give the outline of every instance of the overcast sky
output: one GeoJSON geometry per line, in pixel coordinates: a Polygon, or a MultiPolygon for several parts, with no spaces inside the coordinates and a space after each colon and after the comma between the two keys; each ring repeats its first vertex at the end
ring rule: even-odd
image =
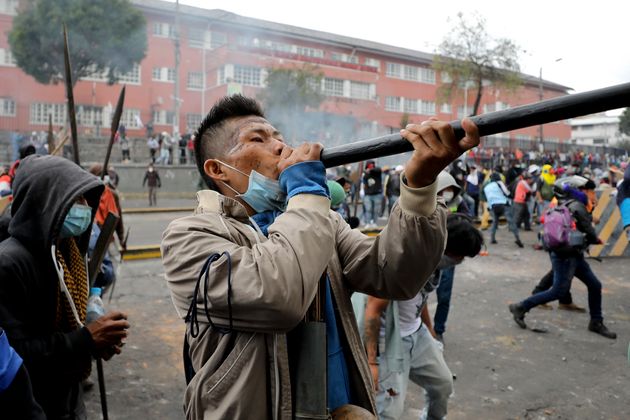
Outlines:
{"type": "Polygon", "coordinates": [[[329,0],[302,1],[256,0],[180,0],[180,3],[199,7],[224,9],[241,15],[380,42],[427,52],[434,52],[450,26],[446,19],[455,17],[459,11],[468,14],[477,12],[486,18],[488,31],[492,36],[512,38],[525,52],[521,54],[521,71],[538,77],[539,68],[543,67],[543,78],[568,86],[578,92],[630,81],[630,1],[599,0],[586,2],[551,0],[542,1],[538,0],[519,1],[455,0],[438,2],[393,0],[381,1],[329,0]]]}

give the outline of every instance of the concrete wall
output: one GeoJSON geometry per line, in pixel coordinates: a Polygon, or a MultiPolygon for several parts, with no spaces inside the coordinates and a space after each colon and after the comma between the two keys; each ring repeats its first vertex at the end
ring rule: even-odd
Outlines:
{"type": "MultiPolygon", "coordinates": [[[[166,196],[173,197],[187,197],[194,196],[194,193],[199,190],[199,182],[200,178],[196,167],[191,165],[171,166],[164,166],[160,165],[155,167],[161,179],[162,187],[159,194],[167,193],[166,196]]],[[[142,184],[147,167],[143,165],[127,164],[129,165],[117,165],[114,167],[120,179],[118,189],[123,197],[133,197],[138,195],[147,191],[147,189],[142,187],[142,184]]]]}

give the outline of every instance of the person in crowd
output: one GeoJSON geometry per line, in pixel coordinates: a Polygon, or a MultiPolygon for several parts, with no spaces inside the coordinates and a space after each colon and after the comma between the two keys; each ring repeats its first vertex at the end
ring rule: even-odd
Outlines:
{"type": "Polygon", "coordinates": [[[520,239],[518,229],[514,223],[510,203],[510,192],[501,179],[501,174],[497,172],[493,172],[490,176],[490,181],[484,188],[484,192],[492,215],[491,240],[491,244],[497,244],[496,237],[496,230],[497,232],[500,217],[504,216],[508,223],[508,227],[515,237],[515,242],[519,247],[523,248],[524,246],[520,239]]]}
{"type": "Polygon", "coordinates": [[[534,224],[538,224],[538,220],[536,220],[534,215],[537,214],[539,220],[542,215],[537,209],[537,197],[539,179],[540,179],[541,170],[539,166],[535,164],[533,164],[528,167],[528,172],[532,179],[531,187],[531,191],[528,197],[527,202],[527,206],[529,217],[528,223],[531,228],[534,224]]]}
{"type": "Polygon", "coordinates": [[[383,197],[382,171],[380,167],[377,167],[374,161],[366,161],[365,171],[363,175],[362,184],[364,191],[364,198],[365,205],[364,222],[370,227],[375,227],[377,222],[383,197]]]}
{"type": "Polygon", "coordinates": [[[630,165],[626,164],[623,180],[617,184],[617,193],[616,202],[620,210],[623,227],[626,233],[628,239],[630,242],[630,165]]]}
{"type": "Polygon", "coordinates": [[[151,136],[148,139],[147,143],[150,153],[151,162],[154,163],[156,162],[156,155],[158,154],[160,147],[158,140],[155,137],[151,136]]]}
{"type": "MultiPolygon", "coordinates": [[[[569,179],[563,179],[561,183],[572,183],[577,186],[580,190],[586,194],[588,202],[586,206],[587,212],[591,214],[597,205],[597,198],[595,194],[596,185],[592,180],[578,176],[574,176],[569,179]]],[[[570,289],[558,298],[558,309],[582,313],[586,312],[586,309],[574,303],[570,289]]],[[[551,289],[553,285],[553,269],[543,276],[537,285],[532,291],[532,295],[551,289]]],[[[552,309],[551,305],[547,303],[538,306],[548,309],[552,309]]],[[[556,203],[552,202],[548,208],[554,208],[556,203]]],[[[577,277],[581,273],[576,273],[577,277]]],[[[593,220],[596,225],[598,223],[593,220]]]]}
{"type": "Polygon", "coordinates": [[[521,175],[522,171],[521,165],[520,164],[518,160],[512,160],[510,167],[507,172],[505,181],[507,185],[512,185],[513,182],[521,175]]]}
{"type": "Polygon", "coordinates": [[[12,179],[9,173],[9,169],[4,166],[0,166],[0,198],[11,194],[11,187],[12,179]]]}
{"type": "Polygon", "coordinates": [[[400,175],[404,169],[402,165],[397,165],[394,170],[389,173],[386,178],[385,183],[385,195],[387,199],[388,214],[390,214],[394,204],[398,199],[400,195],[400,175]]]}
{"type": "Polygon", "coordinates": [[[128,162],[131,160],[130,155],[130,143],[129,139],[125,136],[120,135],[120,145],[122,156],[122,162],[128,162]]]}
{"type": "Polygon", "coordinates": [[[482,171],[478,169],[477,165],[472,165],[468,174],[465,179],[465,191],[467,195],[473,199],[474,203],[471,209],[472,216],[476,218],[478,217],[479,200],[480,188],[483,183],[483,175],[482,171]]]}
{"type": "Polygon", "coordinates": [[[588,292],[588,298],[590,315],[589,330],[610,339],[616,339],[616,333],[609,330],[603,322],[601,284],[584,258],[584,252],[590,244],[602,244],[601,240],[597,236],[592,224],[592,216],[587,210],[588,197],[582,190],[588,180],[582,177],[575,176],[557,182],[554,186],[554,193],[558,200],[559,205],[567,208],[570,213],[577,230],[584,235],[584,240],[582,245],[569,243],[560,245],[549,249],[553,273],[553,284],[551,289],[535,294],[520,302],[508,305],[516,323],[523,329],[527,327],[524,319],[527,312],[536,306],[557,300],[569,292],[572,278],[576,276],[586,285],[588,292]]]}
{"type": "Polygon", "coordinates": [[[436,289],[441,281],[440,271],[459,264],[467,257],[474,257],[479,253],[483,244],[483,236],[470,222],[467,216],[449,215],[447,224],[448,236],[446,248],[437,269],[417,295],[410,300],[394,301],[368,296],[363,323],[364,334],[363,339],[376,390],[376,400],[379,419],[397,420],[402,417],[409,379],[425,390],[425,404],[420,419],[446,419],[448,402],[453,389],[453,376],[443,357],[442,344],[436,340],[437,334],[432,327],[427,305],[429,294],[436,289]]]}
{"type": "Polygon", "coordinates": [[[351,229],[330,207],[324,167],[319,159],[322,145],[306,143],[294,148],[285,144],[280,133],[266,120],[258,104],[251,98],[236,95],[224,98],[214,105],[197,130],[196,163],[210,190],[199,191],[197,214],[172,221],[164,233],[161,249],[165,275],[177,313],[186,323],[184,362],[188,379],[184,407],[187,418],[240,418],[255,412],[257,418],[293,418],[296,382],[308,383],[312,372],[298,370],[294,363],[303,353],[301,334],[306,329],[305,315],[323,320],[326,337],[318,351],[326,353],[327,411],[354,410],[376,414],[370,371],[351,310],[350,294],[360,292],[387,299],[409,299],[415,296],[439,263],[446,241],[446,208],[436,198],[436,178],[439,172],[460,154],[480,143],[476,127],[469,118],[462,121],[467,136],[458,142],[449,124],[433,120],[423,125],[408,125],[400,134],[415,147],[401,179],[401,196],[378,240],[351,229]],[[209,380],[222,377],[223,381],[208,389],[209,380]]]}
{"type": "Polygon", "coordinates": [[[153,163],[149,163],[147,170],[144,176],[142,185],[144,186],[147,185],[148,191],[149,206],[157,206],[157,189],[161,187],[161,180],[158,171],[154,167],[153,163]]]}
{"type": "Polygon", "coordinates": [[[85,326],[88,291],[88,276],[85,260],[92,221],[98,207],[103,185],[98,179],[72,162],[60,157],[34,155],[23,159],[14,179],[14,197],[9,228],[10,237],[0,243],[0,322],[13,348],[23,360],[31,379],[35,398],[49,419],[82,419],[86,417],[80,381],[89,376],[92,356],[107,359],[120,352],[129,327],[125,313],[110,312],[85,326]]]}
{"type": "Polygon", "coordinates": [[[21,358],[11,346],[3,329],[0,326],[0,410],[5,417],[17,420],[45,420],[46,416],[38,403],[34,399],[30,378],[21,358]]]}
{"type": "Polygon", "coordinates": [[[540,177],[537,182],[536,194],[536,198],[538,205],[538,214],[540,218],[545,213],[554,197],[553,192],[553,186],[556,181],[556,176],[551,164],[546,164],[542,166],[540,177]]]}
{"type": "Polygon", "coordinates": [[[187,144],[190,137],[190,134],[186,134],[182,136],[181,135],[178,146],[179,150],[179,163],[182,164],[187,164],[186,155],[187,144]]]}
{"type": "Polygon", "coordinates": [[[530,218],[528,207],[528,203],[532,193],[533,179],[529,172],[523,172],[521,176],[517,178],[513,203],[513,217],[516,227],[519,228],[524,224],[524,230],[531,231],[530,218]]]}
{"type": "MultiPolygon", "coordinates": [[[[455,270],[455,265],[444,266],[440,272],[440,283],[436,290],[437,300],[437,307],[434,315],[435,337],[442,343],[444,339],[443,336],[445,332],[450,306],[455,270]]],[[[437,178],[438,197],[443,198],[451,214],[457,214],[471,215],[471,212],[466,203],[461,196],[461,189],[453,177],[447,171],[442,171],[437,178]]]]}
{"type": "Polygon", "coordinates": [[[186,145],[188,157],[188,162],[190,163],[194,163],[195,159],[194,154],[194,149],[195,135],[191,134],[187,141],[187,145],[186,145]]]}
{"type": "MultiPolygon", "coordinates": [[[[100,199],[99,206],[94,221],[97,225],[99,229],[103,226],[105,220],[110,212],[119,217],[116,227],[116,235],[122,249],[126,249],[126,245],[124,242],[124,233],[125,231],[122,210],[118,193],[109,175],[105,175],[104,180],[105,187],[100,199]]],[[[102,170],[102,165],[97,163],[90,166],[89,172],[95,176],[100,177],[102,170]]]]}

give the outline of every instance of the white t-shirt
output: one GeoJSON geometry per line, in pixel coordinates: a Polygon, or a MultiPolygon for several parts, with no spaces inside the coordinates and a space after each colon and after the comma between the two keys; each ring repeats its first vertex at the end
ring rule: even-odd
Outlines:
{"type": "Polygon", "coordinates": [[[415,297],[409,300],[401,301],[398,302],[399,318],[399,325],[401,337],[409,336],[420,328],[421,322],[420,315],[423,304],[423,298],[421,293],[418,293],[415,297]]]}

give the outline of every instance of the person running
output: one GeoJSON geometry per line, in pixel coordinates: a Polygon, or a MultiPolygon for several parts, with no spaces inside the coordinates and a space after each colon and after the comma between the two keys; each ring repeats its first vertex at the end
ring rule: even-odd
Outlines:
{"type": "Polygon", "coordinates": [[[510,206],[509,191],[501,179],[501,175],[497,172],[493,172],[490,176],[490,182],[484,188],[484,193],[488,203],[492,215],[491,240],[491,244],[497,244],[496,237],[496,232],[498,228],[499,220],[500,216],[505,216],[508,223],[508,227],[515,237],[515,242],[519,247],[523,248],[524,246],[520,239],[518,229],[513,220],[512,211],[510,206]]]}
{"type": "Polygon", "coordinates": [[[549,250],[553,273],[553,285],[549,290],[535,294],[520,302],[508,305],[516,323],[522,328],[527,328],[524,318],[527,312],[536,306],[556,300],[570,291],[571,281],[574,276],[578,277],[587,287],[590,318],[588,330],[611,339],[616,339],[616,333],[609,330],[603,322],[601,284],[584,258],[584,252],[589,245],[602,243],[598,237],[592,224],[592,216],[587,210],[588,199],[586,193],[579,189],[586,183],[579,179],[584,177],[571,177],[558,181],[554,186],[554,192],[560,206],[565,206],[570,213],[577,230],[584,235],[583,245],[574,245],[566,244],[549,250]]]}

